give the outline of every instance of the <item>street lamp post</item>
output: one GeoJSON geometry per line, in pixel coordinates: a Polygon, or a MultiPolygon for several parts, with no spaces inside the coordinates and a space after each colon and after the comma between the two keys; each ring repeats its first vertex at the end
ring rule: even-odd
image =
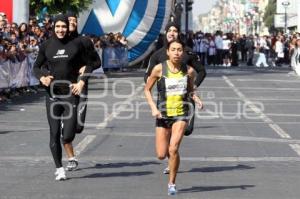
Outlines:
{"type": "Polygon", "coordinates": [[[284,6],[285,12],[285,20],[284,18],[285,22],[285,33],[287,33],[287,9],[290,4],[290,2],[289,1],[286,1],[282,2],[282,4],[283,8],[284,6]]]}
{"type": "Polygon", "coordinates": [[[257,32],[259,35],[262,31],[261,28],[262,30],[262,26],[261,19],[262,11],[258,11],[257,16],[258,17],[257,20],[257,32]]]}
{"type": "Polygon", "coordinates": [[[253,14],[251,12],[247,12],[245,16],[246,18],[247,27],[248,31],[247,29],[247,34],[253,34],[253,29],[254,31],[253,24],[254,26],[253,21],[253,14]]]}
{"type": "Polygon", "coordinates": [[[193,0],[185,0],[185,23],[186,35],[188,34],[189,28],[189,12],[193,11],[192,10],[192,6],[194,2],[193,0]]]}
{"type": "Polygon", "coordinates": [[[179,25],[180,28],[181,26],[181,18],[183,10],[183,4],[181,1],[180,3],[176,3],[175,6],[175,23],[179,25]]]}
{"type": "Polygon", "coordinates": [[[189,17],[188,3],[190,1],[186,0],[185,3],[185,26],[186,36],[188,33],[189,25],[188,27],[189,20],[188,15],[189,17]]]}

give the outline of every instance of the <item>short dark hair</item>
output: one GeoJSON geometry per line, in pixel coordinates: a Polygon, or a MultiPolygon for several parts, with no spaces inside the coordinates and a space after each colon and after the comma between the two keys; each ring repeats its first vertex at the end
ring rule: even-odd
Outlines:
{"type": "Polygon", "coordinates": [[[175,27],[179,33],[180,31],[180,27],[177,23],[173,22],[170,22],[166,25],[165,30],[167,33],[170,28],[171,27],[175,27]]]}
{"type": "Polygon", "coordinates": [[[167,49],[169,49],[172,43],[177,43],[181,44],[183,48],[185,48],[185,44],[181,39],[177,38],[178,39],[175,39],[167,43],[167,49]]]}

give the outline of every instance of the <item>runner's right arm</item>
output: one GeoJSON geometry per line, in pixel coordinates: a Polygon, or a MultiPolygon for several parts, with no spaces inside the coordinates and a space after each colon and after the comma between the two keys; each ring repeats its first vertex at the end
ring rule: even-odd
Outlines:
{"type": "Polygon", "coordinates": [[[42,71],[42,66],[45,64],[46,60],[45,50],[46,46],[45,48],[45,44],[46,43],[42,44],[39,50],[38,55],[36,59],[34,64],[33,69],[34,74],[39,81],[43,76],[47,76],[48,74],[47,75],[43,69],[42,71]]]}
{"type": "Polygon", "coordinates": [[[154,85],[156,81],[160,78],[162,71],[162,66],[160,63],[159,65],[155,65],[152,69],[153,69],[149,77],[144,88],[144,93],[148,103],[150,107],[152,112],[152,116],[158,118],[162,118],[161,113],[158,109],[154,101],[152,96],[152,92],[151,92],[154,85]]]}

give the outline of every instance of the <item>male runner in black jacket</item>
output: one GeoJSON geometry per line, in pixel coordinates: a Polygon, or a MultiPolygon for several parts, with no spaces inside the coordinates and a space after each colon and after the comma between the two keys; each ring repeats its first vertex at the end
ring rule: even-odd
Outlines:
{"type": "Polygon", "coordinates": [[[50,147],[56,168],[56,180],[65,180],[66,176],[65,171],[62,165],[62,154],[61,139],[64,145],[68,144],[72,146],[72,142],[75,138],[77,122],[77,111],[79,103],[79,97],[87,79],[86,74],[92,73],[93,67],[83,53],[85,48],[78,39],[73,39],[68,35],[69,27],[69,23],[67,17],[63,15],[58,15],[54,20],[54,33],[52,37],[42,43],[36,60],[33,67],[35,75],[45,87],[47,91],[46,100],[47,117],[50,128],[50,147]],[[82,65],[86,66],[83,76],[79,76],[79,69],[82,65]],[[44,64],[47,64],[49,71],[45,71],[41,69],[44,64]],[[62,122],[64,126],[62,131],[61,127],[62,122]]]}
{"type": "MultiPolygon", "coordinates": [[[[83,54],[85,54],[90,65],[94,68],[91,69],[94,70],[100,67],[101,65],[101,61],[98,55],[90,38],[84,36],[80,36],[78,33],[77,28],[77,17],[74,13],[68,12],[67,15],[69,23],[69,34],[70,38],[74,39],[78,39],[80,43],[83,47],[83,54]]],[[[85,85],[80,95],[79,102],[79,106],[77,110],[77,118],[76,133],[80,133],[83,131],[84,127],[85,120],[87,108],[88,82],[88,78],[86,78],[85,85]]],[[[76,157],[75,156],[73,147],[72,143],[73,142],[64,144],[64,148],[66,152],[68,159],[68,163],[66,167],[66,170],[71,171],[76,169],[78,165],[78,161],[76,157]]],[[[80,75],[83,75],[86,69],[86,67],[83,63],[79,65],[81,66],[78,70],[80,75]]],[[[90,74],[85,74],[88,75],[90,74]]]]}

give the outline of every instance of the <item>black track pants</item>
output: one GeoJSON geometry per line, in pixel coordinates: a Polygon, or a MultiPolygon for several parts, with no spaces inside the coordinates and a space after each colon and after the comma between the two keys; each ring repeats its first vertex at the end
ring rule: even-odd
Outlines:
{"type": "Polygon", "coordinates": [[[62,167],[62,153],[61,138],[64,143],[71,143],[74,139],[76,131],[77,119],[77,109],[79,101],[79,96],[72,96],[67,98],[61,99],[63,98],[57,98],[53,99],[48,96],[46,98],[46,103],[47,117],[50,128],[50,149],[57,169],[58,168],[62,167]],[[61,121],[63,124],[63,129],[61,132],[61,121]]]}
{"type": "Polygon", "coordinates": [[[192,116],[188,121],[188,124],[185,130],[184,135],[186,136],[190,136],[188,135],[192,134],[194,126],[195,109],[195,103],[190,97],[189,99],[189,103],[191,103],[193,107],[193,108],[192,112],[193,110],[192,114],[191,112],[192,116]]]}
{"type": "Polygon", "coordinates": [[[82,132],[84,128],[85,118],[86,118],[87,104],[88,86],[87,82],[82,91],[82,95],[80,97],[79,102],[79,106],[77,112],[77,118],[76,133],[78,133],[78,134],[82,132]]]}

